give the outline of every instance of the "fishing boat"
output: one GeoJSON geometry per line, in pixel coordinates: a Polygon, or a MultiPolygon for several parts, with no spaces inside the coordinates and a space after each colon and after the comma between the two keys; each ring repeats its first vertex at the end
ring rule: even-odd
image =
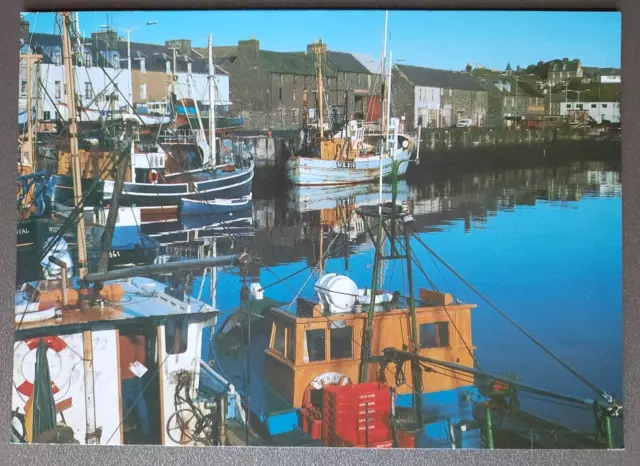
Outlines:
{"type": "MultiPolygon", "coordinates": [[[[621,421],[622,409],[610,395],[594,385],[518,325],[462,277],[417,234],[412,214],[392,196],[392,202],[360,206],[354,212],[364,220],[364,227],[357,237],[369,237],[375,246],[371,284],[357,283],[345,273],[332,272],[328,260],[338,252],[330,243],[315,262],[263,287],[260,278],[249,285],[241,306],[220,321],[209,350],[217,372],[234,383],[246,406],[251,427],[271,445],[321,445],[339,447],[496,448],[532,447],[539,448],[613,448],[612,423],[621,421]],[[542,349],[596,394],[592,399],[557,392],[519,382],[516,376],[494,374],[480,367],[472,335],[473,303],[466,303],[434,286],[412,250],[416,244],[542,349]],[[549,400],[593,409],[597,430],[590,424],[582,431],[572,430],[522,410],[518,396],[522,392],[549,400]],[[311,290],[300,289],[289,298],[268,289],[302,272],[310,275],[305,282],[313,284],[311,290]],[[384,286],[383,265],[391,261],[405,264],[402,281],[407,291],[384,286]],[[420,271],[431,286],[414,290],[413,268],[420,271]]],[[[392,172],[392,185],[397,184],[397,161],[392,172]]]]}
{"type": "MultiPolygon", "coordinates": [[[[211,214],[210,210],[225,211],[233,210],[236,206],[233,199],[245,204],[251,201],[252,183],[255,165],[250,153],[235,154],[234,161],[216,165],[215,115],[209,119],[209,141],[206,140],[204,128],[200,119],[200,127],[186,133],[182,130],[171,130],[158,134],[157,141],[151,144],[132,144],[128,170],[125,177],[121,201],[122,205],[155,207],[160,206],[178,206],[185,200],[189,212],[199,209],[211,214]]],[[[97,193],[91,206],[104,206],[113,193],[115,180],[106,178],[102,167],[107,166],[110,154],[83,151],[79,154],[82,160],[84,189],[97,193]]],[[[51,178],[49,189],[50,205],[57,209],[69,209],[72,204],[72,180],[69,174],[71,165],[68,154],[62,154],[59,173],[51,178]]],[[[211,97],[215,93],[213,75],[209,75],[209,89],[211,97]]],[[[210,51],[210,69],[213,69],[212,55],[210,51]]]]}
{"type": "MultiPolygon", "coordinates": [[[[48,240],[49,248],[41,253],[44,280],[24,284],[15,295],[12,441],[21,443],[64,442],[69,443],[111,445],[140,442],[166,445],[225,444],[217,429],[225,423],[226,401],[220,397],[207,399],[198,396],[199,362],[203,328],[214,324],[217,312],[213,307],[186,295],[185,271],[211,268],[243,262],[239,254],[107,271],[105,267],[118,208],[116,192],[110,207],[101,261],[97,272],[88,272],[84,215],[81,209],[77,219],[78,261],[74,262],[62,239],[63,230],[48,240]],[[133,340],[140,346],[133,363],[120,359],[133,340]],[[133,394],[122,389],[126,374],[138,381],[139,393],[133,394]],[[166,285],[145,276],[156,273],[173,273],[172,282],[166,285]],[[43,397],[42,384],[52,392],[43,397]],[[46,423],[50,430],[41,430],[46,423]],[[40,370],[43,363],[48,371],[40,370]]],[[[71,51],[68,29],[72,20],[70,13],[62,12],[63,56],[68,57],[71,51]]],[[[77,137],[75,115],[74,110],[70,114],[70,145],[72,154],[77,162],[77,137]]],[[[65,72],[70,86],[69,108],[74,109],[72,64],[68,59],[65,72]]],[[[76,163],[73,169],[77,208],[81,206],[82,194],[76,163]]]]}
{"type": "Polygon", "coordinates": [[[367,122],[357,121],[349,121],[345,128],[332,135],[325,135],[324,112],[324,90],[322,74],[322,47],[316,46],[317,79],[318,125],[317,136],[310,144],[304,142],[302,152],[288,159],[285,167],[288,180],[294,185],[313,186],[347,185],[372,181],[390,176],[394,161],[398,162],[398,176],[405,176],[414,146],[413,139],[406,135],[399,134],[399,120],[390,118],[390,92],[391,66],[389,66],[387,106],[387,118],[382,117],[379,132],[369,132],[367,122]]]}

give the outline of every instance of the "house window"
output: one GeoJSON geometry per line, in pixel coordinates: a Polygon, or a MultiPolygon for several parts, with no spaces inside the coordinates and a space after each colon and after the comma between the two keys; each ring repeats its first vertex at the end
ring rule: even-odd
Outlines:
{"type": "Polygon", "coordinates": [[[282,101],[283,97],[282,87],[280,87],[279,90],[279,100],[282,101]]]}
{"type": "Polygon", "coordinates": [[[284,82],[284,75],[280,75],[280,84],[282,85],[284,82]]]}
{"type": "Polygon", "coordinates": [[[295,101],[296,101],[296,91],[294,87],[292,95],[292,100],[295,101]]]}
{"type": "Polygon", "coordinates": [[[146,73],[146,60],[143,58],[139,60],[140,64],[140,70],[142,73],[146,73]]]}
{"type": "Polygon", "coordinates": [[[452,96],[452,89],[449,89],[449,96],[452,96]]]}
{"type": "Polygon", "coordinates": [[[609,106],[606,104],[601,104],[602,108],[606,108],[609,106]]]}
{"type": "Polygon", "coordinates": [[[92,99],[93,95],[92,91],[91,84],[90,82],[85,82],[85,99],[92,99]]]}
{"type": "Polygon", "coordinates": [[[578,104],[576,105],[577,109],[583,109],[583,104],[578,104]]]}
{"type": "Polygon", "coordinates": [[[572,108],[572,105],[571,104],[567,104],[567,108],[570,109],[572,108]]]}
{"type": "Polygon", "coordinates": [[[292,112],[292,123],[297,123],[298,121],[298,111],[297,109],[293,109],[292,112]]]}
{"type": "Polygon", "coordinates": [[[276,323],[275,327],[275,331],[273,347],[274,351],[284,356],[285,354],[285,326],[276,323]]]}
{"type": "Polygon", "coordinates": [[[50,115],[50,111],[44,111],[43,114],[43,119],[45,120],[49,120],[51,119],[50,115]]]}
{"type": "Polygon", "coordinates": [[[298,80],[298,76],[296,75],[294,75],[293,78],[293,83],[296,84],[297,84],[298,80]]]}
{"type": "MultiPolygon", "coordinates": [[[[348,359],[353,357],[353,328],[350,326],[345,326],[341,328],[330,328],[330,356],[331,360],[348,359]]],[[[336,325],[337,321],[332,323],[336,325]]]]}
{"type": "Polygon", "coordinates": [[[436,348],[449,346],[449,322],[438,322],[436,323],[427,323],[421,324],[419,329],[420,345],[421,348],[436,348]]]}
{"type": "Polygon", "coordinates": [[[144,83],[140,84],[140,99],[144,100],[147,98],[146,95],[146,85],[147,84],[144,83]]]}
{"type": "Polygon", "coordinates": [[[284,121],[284,111],[285,110],[281,109],[279,111],[279,119],[282,124],[284,121]]]}
{"type": "Polygon", "coordinates": [[[597,104],[591,104],[591,108],[597,108],[597,104]]]}
{"type": "Polygon", "coordinates": [[[176,318],[168,320],[165,326],[165,350],[167,354],[181,354],[187,351],[188,343],[188,320],[183,317],[181,318],[176,318]]]}
{"type": "Polygon", "coordinates": [[[55,85],[55,97],[56,99],[60,99],[61,97],[61,82],[59,81],[55,81],[54,87],[55,85]]]}
{"type": "Polygon", "coordinates": [[[318,329],[314,330],[306,330],[306,339],[309,358],[309,362],[314,362],[323,361],[326,359],[325,342],[325,329],[318,329]]]}
{"type": "Polygon", "coordinates": [[[307,89],[304,89],[303,92],[303,102],[307,102],[308,97],[307,93],[307,89]]]}
{"type": "Polygon", "coordinates": [[[26,96],[27,92],[27,82],[28,81],[25,80],[21,81],[21,94],[22,96],[26,96]]]}

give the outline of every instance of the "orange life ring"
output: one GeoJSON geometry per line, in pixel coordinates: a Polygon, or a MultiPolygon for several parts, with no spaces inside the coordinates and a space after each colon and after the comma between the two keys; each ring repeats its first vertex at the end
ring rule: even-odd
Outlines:
{"type": "MultiPolygon", "coordinates": [[[[30,350],[34,350],[37,348],[40,338],[44,340],[48,348],[58,353],[64,351],[67,347],[66,342],[58,337],[54,336],[47,336],[49,337],[33,338],[23,341],[30,350]]],[[[29,398],[32,396],[34,387],[33,382],[25,379],[21,384],[16,387],[17,391],[23,395],[29,398]]],[[[54,381],[51,381],[52,391],[54,395],[60,391],[54,381]]]]}
{"type": "Polygon", "coordinates": [[[154,169],[151,169],[148,175],[148,181],[153,184],[157,184],[159,180],[160,177],[158,172],[154,169]]]}

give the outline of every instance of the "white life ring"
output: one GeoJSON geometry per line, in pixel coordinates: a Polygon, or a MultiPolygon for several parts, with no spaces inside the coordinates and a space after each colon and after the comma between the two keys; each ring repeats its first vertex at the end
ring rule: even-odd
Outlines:
{"type": "Polygon", "coordinates": [[[69,361],[67,355],[72,353],[65,341],[56,336],[30,338],[21,342],[20,346],[26,347],[26,351],[22,350],[18,346],[14,352],[14,364],[18,364],[14,371],[14,381],[16,390],[25,401],[32,396],[34,388],[33,381],[35,373],[35,355],[40,339],[44,340],[49,350],[57,356],[57,361],[49,356],[49,351],[47,351],[47,360],[50,368],[52,393],[56,402],[65,394],[60,392],[70,383],[70,371],[65,370],[67,363],[74,361],[69,361]]]}
{"type": "Polygon", "coordinates": [[[339,385],[343,386],[351,383],[351,380],[343,374],[336,372],[326,372],[313,378],[305,390],[302,401],[302,408],[311,404],[311,390],[319,390],[328,385],[339,385]]]}

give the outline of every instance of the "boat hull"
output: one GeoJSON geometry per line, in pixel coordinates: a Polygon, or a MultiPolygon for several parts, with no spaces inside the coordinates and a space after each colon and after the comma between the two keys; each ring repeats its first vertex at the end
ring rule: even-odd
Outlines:
{"type": "MultiPolygon", "coordinates": [[[[201,171],[198,175],[198,180],[191,183],[164,183],[160,184],[142,183],[131,183],[125,182],[119,199],[120,206],[145,206],[149,207],[168,206],[177,206],[185,199],[196,201],[208,201],[240,199],[250,195],[252,191],[252,182],[254,174],[254,164],[228,175],[218,176],[213,172],[201,171]]],[[[73,208],[73,184],[71,176],[54,176],[49,187],[49,195],[53,205],[58,209],[73,208]]],[[[98,207],[107,205],[112,198],[114,186],[114,180],[98,181],[100,187],[85,201],[85,207],[98,207]]],[[[82,179],[83,192],[91,186],[93,179],[82,179]]]]}
{"type": "Polygon", "coordinates": [[[213,215],[223,213],[238,212],[249,208],[252,200],[252,193],[250,192],[241,198],[225,199],[201,200],[195,200],[186,198],[180,200],[179,211],[180,215],[184,216],[199,215],[213,215]]]}
{"type": "MultiPolygon", "coordinates": [[[[318,158],[296,157],[289,159],[286,164],[287,178],[293,185],[308,186],[346,185],[370,182],[379,179],[381,169],[379,156],[372,156],[368,157],[360,157],[353,161],[323,160],[318,158]]],[[[408,149],[396,152],[395,159],[399,164],[398,176],[403,177],[406,173],[411,155],[408,149]]],[[[382,175],[384,179],[392,174],[393,158],[387,157],[382,159],[382,175]]]]}

